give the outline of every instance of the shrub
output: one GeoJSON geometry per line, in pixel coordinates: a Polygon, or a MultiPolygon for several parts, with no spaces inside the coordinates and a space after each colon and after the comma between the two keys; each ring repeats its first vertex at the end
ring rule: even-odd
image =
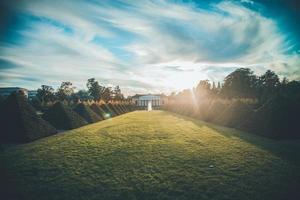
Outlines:
{"type": "Polygon", "coordinates": [[[119,105],[121,104],[115,103],[117,104],[112,104],[112,105],[115,109],[118,115],[124,114],[125,113],[124,109],[119,105]]]}
{"type": "Polygon", "coordinates": [[[70,108],[65,105],[61,102],[57,102],[45,112],[44,116],[44,120],[45,119],[58,129],[67,130],[68,130],[80,127],[87,124],[87,122],[79,115],[70,108]]]}
{"type": "Polygon", "coordinates": [[[211,122],[215,120],[215,118],[222,114],[225,109],[227,105],[223,101],[219,100],[216,100],[211,102],[209,107],[206,109],[208,109],[204,120],[211,122]]]}
{"type": "Polygon", "coordinates": [[[108,107],[114,112],[116,116],[122,114],[118,107],[114,104],[110,103],[108,103],[108,107]]]}
{"type": "Polygon", "coordinates": [[[0,96],[0,103],[1,105],[4,101],[5,99],[1,94],[0,96]]]}
{"type": "Polygon", "coordinates": [[[100,106],[102,109],[103,111],[104,109],[105,115],[110,116],[108,117],[107,118],[115,116],[115,113],[109,108],[107,104],[103,103],[105,104],[101,104],[100,106]]]}
{"type": "Polygon", "coordinates": [[[95,103],[93,103],[90,107],[94,113],[95,112],[101,119],[101,120],[105,119],[105,112],[100,106],[95,103]]]}
{"type": "Polygon", "coordinates": [[[42,110],[42,102],[36,97],[34,98],[30,101],[30,104],[37,110],[42,110]]]}
{"type": "Polygon", "coordinates": [[[198,108],[196,114],[195,112],[195,117],[201,120],[207,120],[208,116],[208,109],[211,105],[212,102],[207,100],[203,101],[202,101],[198,104],[198,108]]]}
{"type": "Polygon", "coordinates": [[[101,120],[101,118],[86,105],[82,103],[78,104],[74,109],[75,113],[76,112],[89,123],[93,123],[101,120]]]}
{"type": "Polygon", "coordinates": [[[216,123],[224,126],[233,127],[239,127],[245,119],[246,119],[252,115],[254,111],[253,107],[249,103],[237,100],[238,101],[234,101],[228,106],[227,107],[214,121],[216,123]]]}
{"type": "Polygon", "coordinates": [[[240,129],[259,134],[265,136],[278,139],[291,138],[300,138],[300,128],[299,124],[300,122],[299,118],[300,108],[299,102],[282,96],[276,96],[267,102],[258,109],[243,123],[239,127],[240,129]]]}
{"type": "Polygon", "coordinates": [[[116,104],[115,103],[115,107],[119,110],[121,114],[123,114],[127,112],[125,106],[124,108],[123,104],[118,104],[120,103],[116,104]]]}
{"type": "Polygon", "coordinates": [[[29,142],[34,140],[52,135],[57,133],[56,129],[36,114],[36,110],[30,105],[25,97],[21,94],[17,93],[13,93],[4,101],[1,110],[1,143],[20,143],[29,142]]]}

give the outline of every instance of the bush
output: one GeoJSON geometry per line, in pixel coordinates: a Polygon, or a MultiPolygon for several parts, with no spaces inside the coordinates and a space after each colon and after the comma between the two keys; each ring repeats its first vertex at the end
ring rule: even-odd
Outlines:
{"type": "Polygon", "coordinates": [[[277,96],[267,102],[258,109],[243,123],[239,127],[240,129],[251,132],[259,134],[265,136],[278,139],[293,138],[300,138],[300,117],[299,119],[300,107],[299,102],[282,96],[277,96]]]}
{"type": "Polygon", "coordinates": [[[105,112],[100,106],[95,103],[93,103],[90,107],[94,113],[95,112],[101,119],[101,120],[105,119],[105,112]]]}
{"type": "Polygon", "coordinates": [[[108,105],[108,106],[112,111],[115,115],[116,116],[121,114],[121,112],[117,107],[117,106],[111,103],[106,104],[108,105]]]}
{"type": "Polygon", "coordinates": [[[216,118],[217,117],[223,113],[227,105],[223,101],[219,100],[216,100],[211,102],[209,107],[206,109],[208,109],[205,118],[204,116],[204,120],[211,122],[215,120],[216,118]]]}
{"type": "Polygon", "coordinates": [[[119,110],[120,114],[123,114],[127,112],[125,106],[124,108],[123,104],[115,104],[114,106],[119,110]]]}
{"type": "Polygon", "coordinates": [[[4,101],[5,99],[1,94],[0,96],[0,103],[1,105],[4,101]]]}
{"type": "Polygon", "coordinates": [[[1,143],[20,143],[29,142],[34,140],[52,135],[58,132],[57,130],[47,122],[40,117],[36,114],[36,110],[30,105],[25,97],[21,94],[17,93],[13,93],[4,101],[1,110],[1,114],[0,118],[1,122],[1,143]]]}
{"type": "Polygon", "coordinates": [[[234,101],[225,109],[226,110],[213,121],[216,123],[224,126],[233,127],[239,127],[245,119],[249,118],[253,113],[254,111],[253,107],[248,103],[240,101],[234,101]]]}
{"type": "Polygon", "coordinates": [[[86,105],[82,103],[78,104],[74,109],[75,113],[76,112],[89,123],[93,123],[101,120],[101,118],[86,105]]]}
{"type": "Polygon", "coordinates": [[[37,110],[42,110],[42,104],[40,100],[36,97],[34,98],[30,101],[30,104],[37,110]]]}
{"type": "Polygon", "coordinates": [[[87,124],[87,122],[79,115],[70,108],[66,106],[61,102],[57,102],[45,112],[44,116],[44,120],[45,119],[58,129],[67,130],[68,130],[80,127],[87,124]]]}

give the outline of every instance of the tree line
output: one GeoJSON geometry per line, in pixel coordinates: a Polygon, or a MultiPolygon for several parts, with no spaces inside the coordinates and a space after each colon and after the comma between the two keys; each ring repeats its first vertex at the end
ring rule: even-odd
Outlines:
{"type": "Polygon", "coordinates": [[[119,86],[111,87],[107,87],[100,85],[98,81],[94,78],[88,79],[86,84],[87,90],[80,90],[75,92],[76,89],[71,82],[67,81],[68,82],[62,82],[55,92],[55,90],[52,86],[46,85],[41,85],[41,88],[38,89],[36,97],[42,102],[47,103],[47,102],[71,100],[76,101],[82,100],[83,101],[91,100],[98,101],[102,100],[107,102],[111,100],[115,100],[119,101],[124,99],[124,95],[123,95],[119,86]]]}
{"type": "Polygon", "coordinates": [[[274,71],[268,70],[263,74],[259,76],[248,68],[239,68],[234,71],[225,77],[222,83],[217,83],[206,80],[201,80],[195,88],[184,90],[176,94],[174,93],[169,96],[169,102],[163,107],[165,109],[199,119],[210,122],[247,131],[251,133],[255,133],[274,138],[300,138],[300,120],[299,116],[300,110],[300,81],[294,80],[290,81],[286,78],[281,79],[274,71]]]}
{"type": "Polygon", "coordinates": [[[187,89],[180,92],[178,94],[172,93],[170,97],[177,98],[183,97],[184,98],[190,95],[190,92],[192,92],[196,95],[198,99],[211,99],[215,98],[228,99],[251,99],[256,101],[261,104],[262,104],[278,95],[284,96],[288,98],[296,100],[300,100],[300,81],[296,81],[294,80],[290,81],[286,78],[280,79],[278,75],[274,71],[268,70],[263,74],[259,76],[254,74],[252,70],[248,68],[239,68],[234,71],[225,77],[223,83],[218,82],[217,84],[208,80],[201,80],[197,86],[191,90],[187,89]]]}

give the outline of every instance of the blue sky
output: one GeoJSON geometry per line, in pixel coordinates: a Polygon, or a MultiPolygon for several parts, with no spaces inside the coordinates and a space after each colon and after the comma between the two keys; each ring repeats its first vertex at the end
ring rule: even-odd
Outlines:
{"type": "Polygon", "coordinates": [[[296,0],[263,0],[259,1],[243,0],[178,1],[151,0],[139,1],[79,0],[77,1],[30,0],[22,2],[4,1],[1,6],[0,53],[0,86],[19,86],[31,89],[37,88],[42,84],[47,84],[56,87],[63,81],[71,81],[79,89],[85,88],[86,80],[92,77],[96,78],[101,84],[109,86],[120,85],[126,95],[138,93],[155,93],[177,91],[184,88],[190,88],[196,85],[200,79],[208,79],[212,81],[220,81],[229,73],[239,67],[249,67],[259,75],[268,69],[273,70],[281,76],[285,76],[291,79],[300,79],[300,7],[296,0]]]}

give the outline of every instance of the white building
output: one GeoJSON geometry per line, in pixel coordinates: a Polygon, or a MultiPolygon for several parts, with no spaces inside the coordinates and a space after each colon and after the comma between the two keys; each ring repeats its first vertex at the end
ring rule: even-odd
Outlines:
{"type": "Polygon", "coordinates": [[[139,107],[142,108],[146,108],[150,105],[154,108],[158,108],[164,104],[167,99],[166,98],[164,95],[149,94],[141,95],[137,94],[131,97],[131,98],[134,104],[139,107]]]}

